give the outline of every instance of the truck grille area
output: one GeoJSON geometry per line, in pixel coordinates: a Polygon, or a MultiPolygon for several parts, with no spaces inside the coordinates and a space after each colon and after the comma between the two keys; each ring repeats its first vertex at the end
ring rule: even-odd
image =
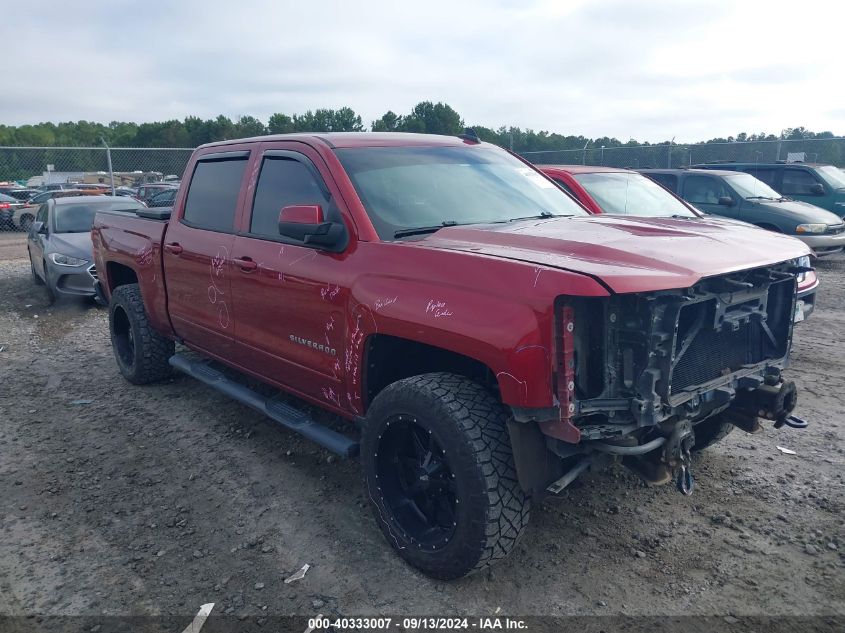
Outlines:
{"type": "Polygon", "coordinates": [[[704,330],[697,333],[685,353],[673,367],[670,393],[678,393],[690,386],[704,384],[739,369],[746,364],[760,361],[752,351],[751,337],[754,327],[750,324],[743,324],[735,331],[704,330]]]}
{"type": "MultiPolygon", "coordinates": [[[[778,372],[785,364],[791,344],[797,269],[787,263],[705,279],[690,288],[623,295],[607,298],[562,299],[562,303],[574,309],[575,424],[583,429],[592,425],[620,425],[649,426],[677,417],[702,417],[719,407],[725,408],[738,388],[761,383],[768,372],[778,372]]],[[[558,355],[563,353],[561,338],[556,342],[558,355]]]]}

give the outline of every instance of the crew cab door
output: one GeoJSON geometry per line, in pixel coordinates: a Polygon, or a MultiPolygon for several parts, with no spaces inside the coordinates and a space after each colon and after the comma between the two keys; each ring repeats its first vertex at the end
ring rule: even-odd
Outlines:
{"type": "Polygon", "coordinates": [[[231,255],[234,238],[235,217],[242,203],[244,184],[249,151],[238,146],[227,146],[225,151],[201,155],[195,160],[185,195],[181,192],[166,232],[163,247],[163,263],[168,299],[168,310],[175,333],[187,343],[209,354],[229,358],[234,344],[234,307],[231,290],[231,255]]]}
{"type": "Polygon", "coordinates": [[[302,143],[263,143],[252,171],[256,173],[252,196],[246,201],[239,231],[232,250],[232,295],[235,303],[236,363],[268,381],[337,409],[348,410],[349,406],[344,380],[344,343],[347,329],[348,277],[345,252],[336,253],[305,245],[279,234],[280,209],[294,205],[320,205],[326,220],[343,222],[343,203],[328,170],[317,153],[302,143]]]}

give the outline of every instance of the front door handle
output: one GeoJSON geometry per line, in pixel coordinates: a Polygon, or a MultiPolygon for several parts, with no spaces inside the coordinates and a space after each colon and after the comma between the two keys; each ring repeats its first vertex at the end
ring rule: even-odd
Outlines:
{"type": "Polygon", "coordinates": [[[180,244],[173,242],[175,243],[169,243],[164,246],[165,251],[172,254],[177,255],[181,254],[183,252],[183,248],[180,244]]]}
{"type": "Polygon", "coordinates": [[[247,272],[257,269],[258,265],[255,261],[248,257],[238,258],[232,260],[233,263],[239,267],[242,271],[247,272]]]}

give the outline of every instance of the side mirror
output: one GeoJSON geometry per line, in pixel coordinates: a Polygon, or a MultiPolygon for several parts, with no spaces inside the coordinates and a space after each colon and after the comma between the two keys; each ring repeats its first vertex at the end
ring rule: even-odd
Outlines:
{"type": "Polygon", "coordinates": [[[718,204],[722,206],[725,206],[730,207],[734,205],[734,203],[733,199],[729,196],[723,196],[718,199],[718,204]]]}
{"type": "Polygon", "coordinates": [[[47,234],[47,229],[45,223],[40,221],[36,221],[31,224],[31,229],[34,234],[47,234]]]}
{"type": "Polygon", "coordinates": [[[825,192],[824,186],[820,183],[816,183],[810,186],[810,194],[816,196],[824,196],[825,192]]]}
{"type": "Polygon", "coordinates": [[[280,213],[278,228],[280,235],[301,242],[305,245],[318,247],[326,250],[339,251],[346,246],[346,232],[343,223],[325,221],[322,207],[318,205],[291,205],[283,208],[280,213]]]}

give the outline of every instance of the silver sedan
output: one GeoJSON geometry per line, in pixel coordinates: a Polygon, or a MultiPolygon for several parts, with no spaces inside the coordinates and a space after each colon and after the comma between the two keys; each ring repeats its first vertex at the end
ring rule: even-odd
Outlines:
{"type": "Polygon", "coordinates": [[[129,198],[96,195],[49,199],[39,207],[34,221],[29,228],[27,246],[33,279],[36,284],[45,285],[52,300],[60,296],[94,296],[94,284],[96,272],[93,262],[93,250],[90,232],[95,213],[104,211],[133,213],[145,204],[129,198]]]}

